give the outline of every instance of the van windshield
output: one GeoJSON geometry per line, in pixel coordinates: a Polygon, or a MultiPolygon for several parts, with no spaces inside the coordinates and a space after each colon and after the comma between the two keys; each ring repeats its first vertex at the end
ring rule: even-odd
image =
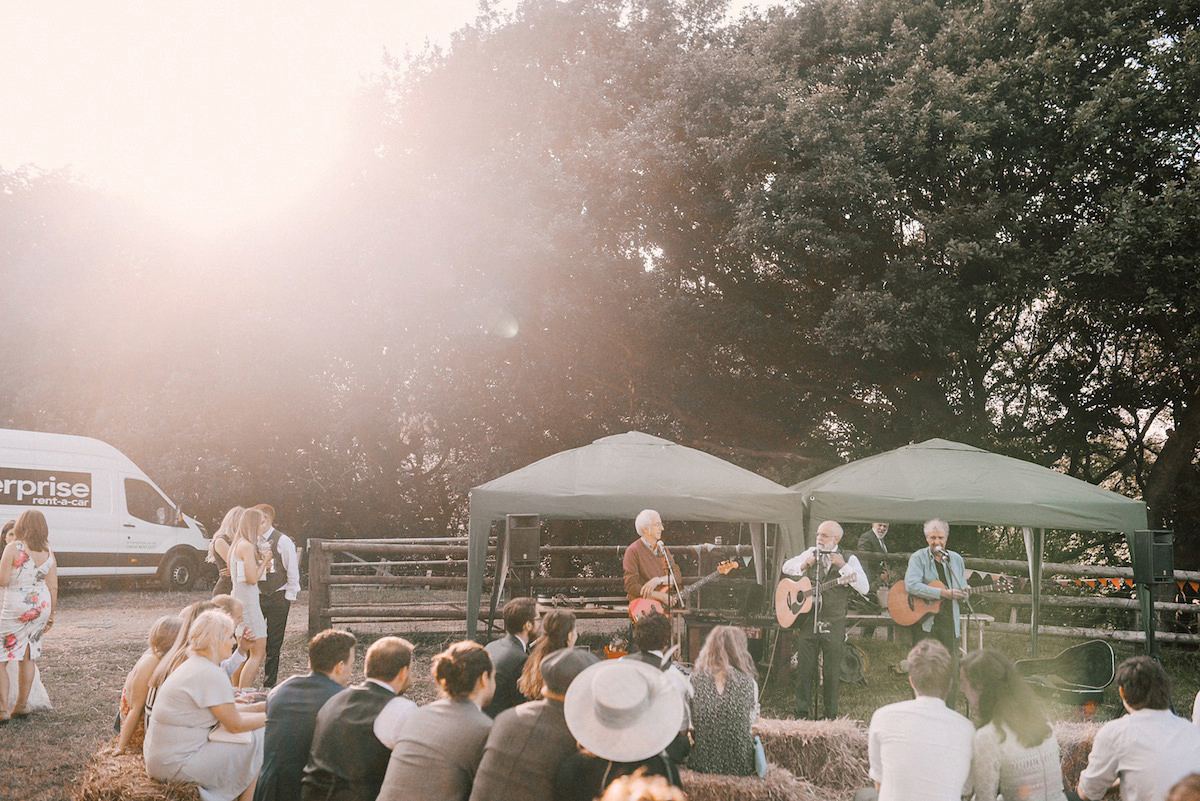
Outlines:
{"type": "Polygon", "coordinates": [[[127,510],[130,515],[140,520],[161,525],[177,526],[182,524],[172,505],[160,492],[147,482],[131,477],[124,480],[127,510]]]}

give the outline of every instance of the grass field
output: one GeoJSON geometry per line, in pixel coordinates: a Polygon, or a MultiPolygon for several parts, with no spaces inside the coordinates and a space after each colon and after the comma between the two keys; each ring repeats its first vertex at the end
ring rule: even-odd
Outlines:
{"type": "MultiPolygon", "coordinates": [[[[56,709],[0,727],[0,798],[24,801],[58,801],[71,797],[72,785],[90,755],[110,737],[123,678],[144,647],[145,634],[154,619],[207,596],[209,592],[169,593],[153,590],[66,589],[63,594],[55,629],[48,635],[40,669],[56,709]]],[[[900,636],[896,642],[856,640],[866,656],[867,687],[842,685],[841,714],[865,722],[880,705],[911,697],[906,678],[890,670],[907,652],[907,637],[900,636]]],[[[411,639],[418,647],[410,696],[420,704],[436,697],[429,675],[429,657],[460,636],[461,628],[451,623],[351,626],[364,644],[383,633],[396,633],[411,639]]],[[[1163,647],[1162,660],[1173,680],[1175,712],[1190,718],[1193,701],[1200,686],[1200,651],[1163,647]]],[[[304,670],[307,615],[304,593],[291,611],[280,676],[304,670]]],[[[766,674],[762,711],[765,717],[789,716],[792,706],[792,689],[766,674]]],[[[986,644],[1019,659],[1028,656],[1028,638],[1010,634],[987,634],[986,644]]],[[[624,623],[587,623],[581,624],[581,643],[597,650],[609,640],[606,631],[623,628],[624,623]]],[[[1075,641],[1043,636],[1040,651],[1048,657],[1075,641]]],[[[1102,720],[1117,715],[1116,692],[1110,688],[1097,717],[1102,720]]],[[[1053,719],[1077,719],[1080,713],[1074,708],[1047,704],[1053,719]]],[[[1119,659],[1140,652],[1134,646],[1115,644],[1119,659]]],[[[358,660],[356,681],[361,679],[362,661],[358,660]]]]}

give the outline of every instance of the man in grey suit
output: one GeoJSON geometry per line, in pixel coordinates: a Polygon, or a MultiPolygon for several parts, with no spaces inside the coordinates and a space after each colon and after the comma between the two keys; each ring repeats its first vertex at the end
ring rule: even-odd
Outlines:
{"type": "Polygon", "coordinates": [[[526,660],[530,644],[536,636],[540,615],[533,599],[525,597],[510,599],[501,610],[506,632],[506,637],[487,643],[486,649],[493,663],[496,688],[491,702],[482,709],[490,717],[494,718],[502,712],[527,700],[519,691],[517,684],[526,660]]]}
{"type": "Polygon", "coordinates": [[[311,639],[309,645],[310,673],[293,676],[272,690],[266,702],[266,725],[263,744],[263,764],[254,795],[255,801],[293,801],[300,798],[304,768],[308,760],[318,713],[324,703],[344,688],[352,675],[356,640],[349,632],[331,629],[320,632],[311,639]]]}
{"type": "MultiPolygon", "coordinates": [[[[870,559],[862,560],[861,554],[866,553],[887,554],[889,551],[885,539],[889,529],[889,524],[885,522],[873,522],[871,528],[859,537],[856,551],[867,577],[869,585],[875,593],[880,609],[886,608],[886,595],[890,581],[890,577],[882,562],[870,559]]],[[[866,623],[861,627],[864,639],[872,639],[877,626],[873,623],[866,623]]]]}
{"type": "Polygon", "coordinates": [[[564,648],[550,654],[542,661],[543,699],[522,704],[499,714],[490,732],[471,792],[470,801],[544,801],[552,797],[554,776],[561,762],[576,751],[577,744],[566,723],[564,708],[565,695],[572,680],[586,668],[600,660],[586,650],[577,648],[564,648]]]}

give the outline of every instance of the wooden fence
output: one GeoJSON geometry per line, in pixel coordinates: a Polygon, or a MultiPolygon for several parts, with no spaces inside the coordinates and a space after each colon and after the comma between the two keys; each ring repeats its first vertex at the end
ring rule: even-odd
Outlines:
{"type": "MultiPolygon", "coordinates": [[[[441,539],[367,540],[310,540],[307,545],[309,556],[309,636],[331,626],[335,622],[394,622],[414,620],[466,620],[465,596],[467,587],[467,549],[465,537],[441,539]],[[332,589],[365,586],[457,590],[462,590],[462,601],[363,603],[334,602],[332,589]]],[[[537,591],[552,595],[573,595],[569,600],[582,602],[608,597],[609,604],[572,609],[579,618],[624,617],[627,613],[624,607],[625,592],[619,563],[627,545],[602,546],[586,545],[578,546],[541,546],[541,555],[550,559],[552,575],[535,578],[537,591]],[[594,559],[607,556],[615,558],[615,574],[604,576],[554,576],[556,564],[573,556],[594,559]]],[[[697,546],[668,546],[685,573],[694,562],[693,574],[679,577],[681,585],[688,585],[710,570],[709,564],[718,560],[751,555],[750,545],[705,545],[697,546]]],[[[483,603],[477,615],[486,621],[493,578],[489,573],[483,580],[483,603]]],[[[489,566],[494,567],[494,547],[489,546],[489,566]]]]}

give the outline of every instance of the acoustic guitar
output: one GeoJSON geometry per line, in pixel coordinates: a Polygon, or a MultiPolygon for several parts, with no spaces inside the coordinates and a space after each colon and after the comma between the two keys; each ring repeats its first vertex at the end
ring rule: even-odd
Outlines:
{"type": "MultiPolygon", "coordinates": [[[[937,614],[940,610],[943,599],[930,600],[909,594],[905,586],[905,582],[901,580],[892,585],[888,593],[887,609],[896,624],[904,626],[914,625],[924,620],[927,616],[937,614]]],[[[968,595],[986,592],[1002,592],[1007,590],[1007,582],[1002,579],[987,584],[962,588],[968,595]]],[[[946,584],[939,580],[929,581],[929,586],[940,589],[946,588],[946,584]]]]}
{"type": "MultiPolygon", "coordinates": [[[[731,560],[719,564],[715,571],[699,579],[680,591],[678,598],[680,606],[684,605],[688,596],[697,589],[715,579],[728,574],[739,566],[739,561],[731,560]]],[[[656,599],[650,598],[639,598],[630,602],[629,609],[630,617],[635,621],[652,610],[665,615],[664,605],[656,599]]]]}
{"type": "Polygon", "coordinates": [[[782,578],[777,586],[775,594],[775,607],[777,620],[782,628],[790,628],[797,618],[807,613],[813,606],[816,594],[839,585],[851,584],[856,578],[856,574],[852,573],[820,583],[816,589],[808,577],[802,577],[797,580],[782,578]]]}

